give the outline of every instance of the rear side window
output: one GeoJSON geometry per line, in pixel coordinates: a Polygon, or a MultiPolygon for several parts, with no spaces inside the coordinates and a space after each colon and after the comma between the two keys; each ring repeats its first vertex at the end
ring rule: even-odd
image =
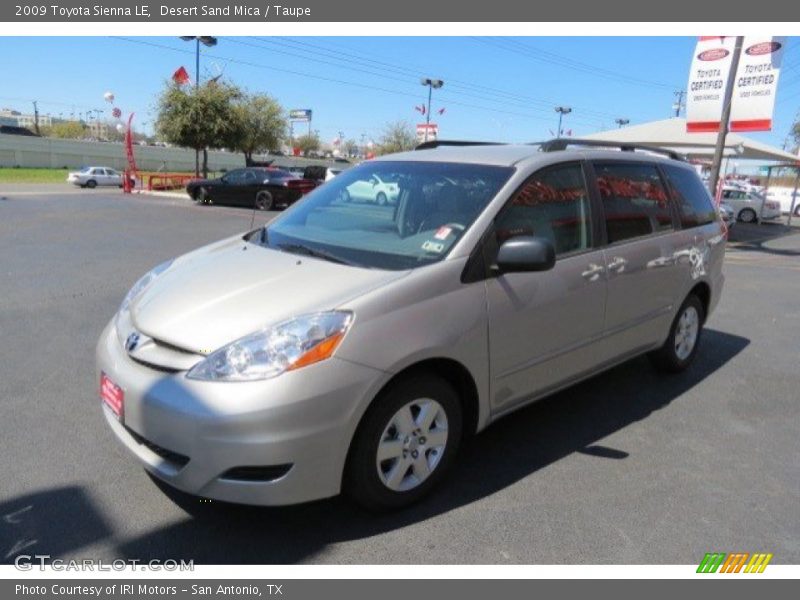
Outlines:
{"type": "Polygon", "coordinates": [[[522,235],[544,237],[552,242],[558,255],[584,250],[591,247],[591,221],[588,195],[583,170],[579,163],[546,169],[535,174],[522,185],[495,220],[495,234],[499,245],[509,238],[522,235]]]}
{"type": "Polygon", "coordinates": [[[658,171],[653,164],[629,164],[601,163],[595,165],[598,186],[604,210],[608,244],[672,229],[673,225],[669,199],[658,171]]]}
{"type": "Polygon", "coordinates": [[[716,220],[716,213],[709,193],[698,176],[690,170],[669,165],[664,165],[663,167],[671,186],[679,208],[682,228],[696,227],[710,223],[716,220]]]}

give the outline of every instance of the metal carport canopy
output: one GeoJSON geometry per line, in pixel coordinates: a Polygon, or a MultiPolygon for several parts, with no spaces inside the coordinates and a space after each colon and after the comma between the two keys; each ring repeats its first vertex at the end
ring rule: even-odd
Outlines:
{"type": "MultiPolygon", "coordinates": [[[[717,137],[717,133],[686,133],[686,118],[675,117],[581,136],[582,138],[602,141],[644,144],[667,148],[692,158],[705,158],[713,156],[717,137]]],[[[799,157],[783,150],[745,137],[735,133],[728,133],[724,155],[731,158],[799,162],[799,157]]]]}

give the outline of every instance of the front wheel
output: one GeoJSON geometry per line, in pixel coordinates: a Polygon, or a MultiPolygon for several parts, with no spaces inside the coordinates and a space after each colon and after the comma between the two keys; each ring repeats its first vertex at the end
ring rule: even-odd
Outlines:
{"type": "Polygon", "coordinates": [[[696,295],[692,294],[685,300],[673,322],[668,338],[662,347],[649,355],[653,363],[659,370],[676,373],[685,370],[691,363],[697,351],[705,317],[704,305],[696,295]]]}
{"type": "Polygon", "coordinates": [[[430,492],[445,475],[451,466],[459,447],[462,433],[462,410],[457,394],[448,382],[432,374],[420,374],[396,381],[376,399],[362,420],[352,444],[345,473],[344,490],[354,500],[369,510],[380,511],[400,508],[414,503],[430,492]]]}
{"type": "Polygon", "coordinates": [[[97,182],[94,180],[88,180],[85,185],[90,189],[94,189],[97,185],[97,182]]]}
{"type": "Polygon", "coordinates": [[[388,200],[386,194],[382,192],[379,192],[376,196],[376,201],[378,205],[383,206],[387,204],[388,200]]]}

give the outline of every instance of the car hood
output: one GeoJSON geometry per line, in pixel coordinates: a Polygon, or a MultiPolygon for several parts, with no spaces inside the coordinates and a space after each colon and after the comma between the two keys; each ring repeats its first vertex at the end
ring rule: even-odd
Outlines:
{"type": "Polygon", "coordinates": [[[303,314],[339,308],[348,301],[406,275],[408,271],[389,271],[351,267],[310,257],[273,250],[249,243],[238,236],[201,249],[179,258],[134,300],[131,306],[131,315],[135,327],[145,335],[192,352],[207,353],[256,330],[303,314]]]}

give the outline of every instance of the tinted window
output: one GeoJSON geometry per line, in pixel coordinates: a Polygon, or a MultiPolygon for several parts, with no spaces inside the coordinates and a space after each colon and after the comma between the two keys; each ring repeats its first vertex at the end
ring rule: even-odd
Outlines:
{"type": "Polygon", "coordinates": [[[672,228],[672,216],[669,204],[669,199],[656,167],[648,164],[602,164],[595,164],[598,186],[605,214],[608,243],[613,243],[628,239],[647,235],[672,228]]]}
{"type": "Polygon", "coordinates": [[[696,174],[688,169],[664,165],[664,169],[671,186],[679,208],[682,227],[687,228],[706,224],[717,220],[711,197],[706,188],[696,174]]]}
{"type": "Polygon", "coordinates": [[[582,167],[576,164],[547,169],[534,175],[518,190],[495,221],[495,234],[499,245],[511,237],[523,235],[544,237],[553,243],[557,254],[564,254],[589,248],[591,244],[591,221],[588,196],[582,167]]]}
{"type": "Polygon", "coordinates": [[[244,170],[235,170],[227,173],[223,178],[224,182],[230,184],[237,184],[243,182],[244,178],[244,170]]]}

